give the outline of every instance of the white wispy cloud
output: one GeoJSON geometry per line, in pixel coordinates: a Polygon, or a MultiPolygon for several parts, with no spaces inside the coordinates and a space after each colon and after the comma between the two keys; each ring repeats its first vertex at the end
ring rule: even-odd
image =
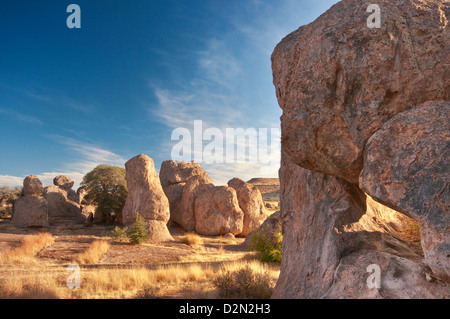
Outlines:
{"type": "MultiPolygon", "coordinates": [[[[78,188],[84,175],[100,164],[106,164],[123,167],[126,161],[126,159],[120,155],[94,144],[81,142],[72,138],[56,135],[50,135],[48,137],[66,147],[63,151],[74,155],[74,160],[67,163],[53,171],[49,172],[37,172],[33,174],[39,177],[44,186],[53,185],[53,180],[55,176],[63,175],[71,178],[74,182],[74,189],[78,188]]],[[[22,185],[23,181],[26,176],[20,176],[0,175],[0,186],[9,186],[13,187],[22,185]]]]}
{"type": "Polygon", "coordinates": [[[70,170],[82,173],[86,173],[100,164],[107,164],[117,166],[123,166],[127,160],[122,156],[115,153],[105,148],[92,143],[81,142],[72,138],[58,135],[49,135],[48,137],[67,147],[67,152],[74,154],[77,160],[65,165],[70,170]]]}
{"type": "Polygon", "coordinates": [[[43,125],[42,121],[36,117],[27,114],[23,114],[19,112],[10,109],[4,108],[0,108],[0,114],[4,114],[13,118],[16,120],[30,124],[43,125]]]}
{"type": "Polygon", "coordinates": [[[24,177],[13,176],[7,175],[0,175],[0,187],[5,186],[13,187],[22,186],[24,178],[24,177]]]}

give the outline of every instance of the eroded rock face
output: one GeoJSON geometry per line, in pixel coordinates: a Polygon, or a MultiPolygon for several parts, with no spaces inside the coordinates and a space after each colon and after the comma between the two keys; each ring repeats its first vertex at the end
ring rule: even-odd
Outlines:
{"type": "Polygon", "coordinates": [[[12,219],[12,224],[18,227],[45,227],[49,225],[48,221],[49,205],[46,199],[42,195],[44,189],[41,182],[38,177],[31,175],[24,179],[23,188],[24,196],[17,199],[14,204],[12,219]]]}
{"type": "Polygon", "coordinates": [[[200,167],[199,163],[193,162],[181,162],[169,160],[162,163],[159,176],[164,192],[169,200],[171,219],[176,222],[180,221],[180,216],[184,214],[181,205],[183,189],[186,184],[191,177],[199,175],[204,176],[208,174],[200,167]]]}
{"type": "Polygon", "coordinates": [[[23,192],[25,196],[28,195],[42,195],[44,188],[42,184],[42,183],[38,177],[34,175],[30,175],[25,178],[23,184],[23,192]]]}
{"type": "Polygon", "coordinates": [[[426,281],[427,267],[422,261],[423,257],[420,248],[412,244],[411,236],[419,236],[408,231],[408,227],[415,222],[402,214],[381,205],[369,198],[356,186],[338,178],[310,171],[293,164],[284,153],[280,173],[282,202],[280,217],[283,229],[283,257],[280,276],[272,298],[378,298],[449,297],[449,289],[443,285],[426,281]],[[368,276],[367,267],[374,263],[381,268],[382,289],[371,289],[367,284],[368,276]]]}
{"type": "Polygon", "coordinates": [[[450,261],[448,257],[450,245],[450,190],[448,186],[450,179],[450,102],[427,102],[411,110],[398,114],[389,121],[369,139],[364,155],[364,168],[360,177],[360,188],[378,201],[411,217],[420,222],[422,234],[422,244],[427,262],[435,274],[442,277],[450,278],[450,261]]]}
{"type": "Polygon", "coordinates": [[[257,187],[253,186],[238,178],[234,178],[228,182],[228,186],[234,188],[237,194],[238,202],[240,207],[244,213],[244,219],[243,230],[240,236],[246,236],[252,231],[258,229],[267,217],[264,203],[260,192],[257,187]]]}
{"type": "Polygon", "coordinates": [[[448,102],[428,102],[450,99],[450,85],[448,71],[450,66],[448,21],[450,14],[450,4],[441,0],[381,1],[377,3],[381,8],[381,29],[371,29],[365,24],[369,15],[366,11],[370,1],[345,0],[338,3],[311,24],[302,27],[285,38],[276,48],[272,57],[274,82],[282,112],[282,159],[280,172],[281,194],[281,218],[283,226],[283,258],[280,277],[274,294],[274,298],[449,298],[448,259],[450,248],[448,237],[449,198],[448,193],[448,149],[449,137],[448,102]],[[367,284],[367,266],[378,265],[381,270],[381,289],[373,290],[367,284]],[[420,237],[422,245],[416,243],[420,237]]]}
{"type": "Polygon", "coordinates": [[[198,234],[209,236],[215,236],[224,235],[228,233],[235,235],[242,233],[243,227],[244,214],[239,205],[236,192],[233,188],[224,186],[217,186],[215,187],[200,193],[195,200],[195,229],[198,234]]]}
{"type": "Polygon", "coordinates": [[[203,192],[208,190],[214,188],[213,182],[207,174],[202,174],[191,177],[188,181],[184,186],[182,190],[181,207],[177,214],[171,213],[171,219],[184,228],[186,231],[191,232],[195,230],[195,201],[198,195],[203,192]]]}
{"type": "Polygon", "coordinates": [[[160,178],[162,187],[164,188],[170,185],[179,184],[183,184],[187,183],[188,179],[193,176],[198,175],[204,174],[205,172],[200,166],[200,164],[195,162],[181,162],[171,160],[162,162],[160,173],[160,178]]]}
{"type": "Polygon", "coordinates": [[[49,206],[46,200],[42,196],[32,195],[27,195],[29,196],[22,197],[16,200],[14,207],[13,215],[12,220],[12,224],[19,227],[44,227],[49,226],[48,220],[48,216],[49,206]]]}
{"type": "Polygon", "coordinates": [[[63,176],[56,176],[53,181],[54,185],[64,189],[72,189],[74,182],[69,177],[63,176]]]}
{"type": "Polygon", "coordinates": [[[53,179],[54,186],[49,186],[44,189],[44,196],[49,205],[49,224],[55,225],[65,223],[82,223],[86,221],[86,217],[82,212],[82,208],[80,205],[80,199],[78,193],[72,189],[74,183],[71,178],[64,176],[58,176],[53,179]]]}
{"type": "Polygon", "coordinates": [[[147,220],[158,220],[167,224],[170,218],[169,203],[160,183],[159,177],[155,169],[153,160],[146,155],[142,154],[133,158],[125,164],[126,172],[126,178],[128,190],[128,194],[122,214],[123,224],[129,224],[134,223],[136,216],[137,211],[147,220]]]}
{"type": "Polygon", "coordinates": [[[382,0],[377,2],[381,9],[381,29],[368,29],[366,22],[371,13],[365,13],[370,1],[345,0],[338,3],[312,23],[300,28],[286,37],[276,48],[272,57],[274,82],[279,103],[283,110],[282,123],[282,147],[296,164],[311,170],[335,176],[356,184],[363,166],[363,151],[366,142],[383,124],[395,115],[430,100],[450,100],[449,68],[450,34],[447,27],[450,16],[449,3],[441,0],[382,0]]]}

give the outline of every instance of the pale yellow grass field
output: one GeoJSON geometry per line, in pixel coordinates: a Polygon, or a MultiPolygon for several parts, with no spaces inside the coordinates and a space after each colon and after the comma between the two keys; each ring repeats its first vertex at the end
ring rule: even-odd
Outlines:
{"type": "Polygon", "coordinates": [[[54,242],[53,236],[47,233],[38,233],[40,234],[29,235],[24,238],[20,246],[16,248],[7,250],[0,253],[0,265],[17,264],[25,264],[34,262],[34,257],[38,252],[47,247],[52,245],[54,242]]]}
{"type": "Polygon", "coordinates": [[[84,299],[149,298],[217,298],[218,294],[212,282],[217,275],[226,270],[232,271],[248,266],[256,272],[267,274],[269,280],[275,283],[279,274],[279,267],[266,264],[255,260],[251,261],[238,261],[225,264],[219,269],[199,264],[162,266],[156,269],[150,269],[143,267],[100,269],[81,269],[81,289],[69,289],[66,284],[67,279],[69,275],[63,267],[46,267],[42,268],[36,265],[23,269],[1,271],[0,298],[51,299],[84,299]]]}
{"type": "MultiPolygon", "coordinates": [[[[221,273],[227,270],[231,271],[248,266],[255,271],[265,273],[269,281],[276,282],[279,274],[279,266],[266,264],[253,259],[249,260],[227,261],[229,253],[219,250],[212,254],[198,247],[203,247],[204,239],[193,235],[187,235],[185,239],[187,244],[194,246],[199,253],[192,254],[199,260],[190,260],[187,264],[153,265],[149,267],[142,265],[103,265],[99,262],[108,251],[110,244],[104,240],[95,240],[74,258],[73,263],[81,265],[80,279],[81,289],[70,289],[67,285],[68,276],[72,273],[67,271],[68,264],[55,263],[40,256],[39,252],[45,248],[53,245],[55,241],[54,237],[46,233],[41,234],[25,236],[19,247],[3,250],[0,254],[0,299],[14,298],[35,299],[100,299],[153,298],[218,298],[218,292],[212,281],[221,273]],[[223,253],[223,263],[219,260],[223,253]],[[96,264],[90,267],[82,265],[96,264]]],[[[243,257],[253,257],[241,252],[243,257]]],[[[219,238],[210,242],[223,240],[219,238]]]]}

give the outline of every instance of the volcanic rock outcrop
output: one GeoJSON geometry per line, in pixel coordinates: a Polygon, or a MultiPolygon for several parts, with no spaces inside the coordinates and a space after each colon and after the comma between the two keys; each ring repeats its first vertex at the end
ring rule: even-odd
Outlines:
{"type": "Polygon", "coordinates": [[[369,1],[345,0],[335,5],[311,24],[301,27],[280,42],[272,55],[273,74],[277,97],[283,112],[281,120],[282,134],[282,159],[280,172],[281,194],[281,222],[283,226],[283,258],[280,275],[273,298],[450,298],[449,255],[449,166],[449,104],[450,94],[450,34],[448,24],[450,4],[440,0],[383,0],[377,2],[381,9],[381,28],[370,28],[367,24],[369,1]],[[372,269],[379,269],[380,288],[370,284],[372,269]],[[414,244],[420,237],[421,245],[414,244]]]}
{"type": "Polygon", "coordinates": [[[19,197],[15,202],[13,211],[12,224],[19,227],[44,227],[49,225],[48,222],[49,205],[46,199],[42,195],[44,191],[43,185],[37,176],[31,175],[24,179],[23,186],[23,197],[19,197]]]}
{"type": "MultiPolygon", "coordinates": [[[[162,162],[159,176],[163,190],[169,200],[171,219],[177,223],[183,226],[184,222],[183,219],[185,214],[182,210],[182,202],[183,188],[191,177],[199,175],[203,176],[207,176],[207,173],[200,167],[199,163],[193,162],[182,162],[170,160],[162,162]]],[[[191,222],[187,221],[187,225],[191,222]]],[[[192,227],[188,226],[189,230],[192,227]]]]}
{"type": "Polygon", "coordinates": [[[372,29],[367,26],[369,1],[347,0],[338,3],[312,23],[300,28],[286,37],[276,48],[272,57],[274,82],[279,103],[283,109],[281,126],[283,149],[291,158],[294,163],[308,169],[339,177],[358,185],[359,174],[363,166],[363,151],[366,142],[383,124],[395,115],[430,100],[450,100],[449,64],[450,36],[448,29],[449,3],[441,0],[388,0],[376,1],[381,9],[381,29],[372,29]]]}
{"type": "Polygon", "coordinates": [[[436,275],[450,279],[450,260],[448,256],[450,248],[450,191],[449,187],[450,175],[450,132],[449,128],[450,110],[450,102],[428,102],[415,108],[396,115],[389,121],[369,139],[364,154],[364,168],[360,176],[360,185],[361,189],[378,201],[419,221],[422,238],[422,245],[427,263],[436,275]]]}
{"type": "Polygon", "coordinates": [[[199,194],[207,190],[211,189],[215,187],[210,177],[206,174],[197,175],[190,178],[183,188],[181,201],[180,210],[177,214],[171,214],[171,219],[184,228],[186,231],[190,232],[195,231],[196,226],[195,213],[195,201],[199,194]]]}
{"type": "Polygon", "coordinates": [[[150,236],[150,241],[155,242],[161,242],[173,239],[168,230],[167,225],[170,218],[169,202],[162,188],[159,177],[155,169],[153,160],[146,155],[142,154],[131,159],[125,164],[128,193],[125,205],[122,212],[121,218],[121,222],[125,225],[134,223],[136,216],[138,212],[146,221],[149,228],[150,236]]]}
{"type": "Polygon", "coordinates": [[[258,229],[261,225],[267,218],[267,214],[263,200],[260,192],[257,187],[253,186],[238,178],[234,178],[228,182],[228,186],[234,188],[237,194],[239,206],[242,210],[244,214],[243,227],[243,231],[238,235],[246,237],[251,231],[258,229]]]}
{"type": "Polygon", "coordinates": [[[200,193],[195,200],[195,228],[196,232],[202,235],[211,236],[224,235],[228,233],[235,235],[242,234],[244,223],[244,212],[240,209],[236,192],[233,188],[224,186],[217,186],[200,193]]]}
{"type": "Polygon", "coordinates": [[[44,190],[44,196],[48,203],[49,207],[48,215],[49,223],[53,225],[72,223],[81,223],[85,222],[86,218],[81,212],[81,208],[79,202],[79,195],[72,189],[74,182],[69,177],[63,176],[56,176],[53,181],[54,185],[46,187],[44,190]]]}

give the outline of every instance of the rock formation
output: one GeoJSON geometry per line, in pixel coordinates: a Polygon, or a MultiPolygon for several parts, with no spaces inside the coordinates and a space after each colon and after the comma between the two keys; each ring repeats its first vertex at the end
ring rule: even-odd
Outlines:
{"type": "Polygon", "coordinates": [[[134,223],[136,217],[136,213],[139,212],[147,222],[150,232],[152,242],[161,242],[173,239],[167,228],[167,223],[170,217],[169,202],[162,188],[159,177],[155,169],[153,160],[146,155],[142,154],[131,159],[125,164],[128,193],[125,205],[122,212],[121,222],[126,225],[134,223]]]}
{"type": "Polygon", "coordinates": [[[278,234],[282,232],[281,221],[280,217],[282,212],[278,211],[269,216],[258,229],[254,230],[248,234],[245,240],[242,244],[243,248],[249,249],[251,245],[252,237],[255,234],[259,233],[263,233],[267,238],[271,238],[276,239],[278,234]]]}
{"type": "Polygon", "coordinates": [[[449,100],[450,33],[447,26],[450,13],[450,5],[439,0],[378,1],[382,14],[381,29],[371,29],[366,25],[368,1],[344,0],[335,5],[311,24],[302,27],[285,38],[276,48],[272,56],[274,82],[279,103],[282,109],[282,159],[280,172],[281,194],[281,222],[283,226],[283,258],[280,277],[273,298],[450,298],[448,221],[450,212],[448,187],[449,103],[437,101],[449,100]],[[380,269],[380,289],[368,284],[369,271],[374,265],[380,269]],[[422,246],[414,244],[420,237],[422,246]],[[415,230],[420,222],[420,232],[415,230]]]}
{"type": "Polygon", "coordinates": [[[181,226],[187,231],[190,232],[195,231],[195,201],[198,195],[207,190],[214,188],[213,182],[206,173],[194,176],[190,178],[183,188],[180,209],[177,214],[171,213],[171,219],[181,226]]]}
{"type": "Polygon", "coordinates": [[[82,215],[86,218],[86,222],[89,223],[96,222],[100,222],[103,220],[103,216],[98,216],[101,215],[97,213],[97,206],[89,203],[88,202],[85,198],[87,195],[87,186],[82,186],[77,189],[78,201],[79,206],[80,204],[82,215]]]}
{"type": "Polygon", "coordinates": [[[264,203],[262,199],[260,191],[255,187],[238,178],[234,178],[228,182],[228,186],[234,188],[237,194],[239,206],[242,210],[244,214],[243,227],[243,231],[239,235],[244,237],[248,235],[251,231],[257,230],[266,219],[267,215],[264,203]]]}
{"type": "Polygon", "coordinates": [[[24,196],[19,198],[15,201],[12,219],[12,224],[19,227],[43,227],[48,226],[48,218],[49,206],[47,200],[42,195],[44,189],[42,184],[38,177],[31,175],[24,179],[23,186],[23,192],[24,196]]]}
{"type": "Polygon", "coordinates": [[[65,223],[81,223],[85,222],[86,218],[81,212],[81,208],[79,204],[79,196],[72,188],[74,182],[69,177],[63,176],[55,177],[53,186],[49,186],[44,189],[44,196],[48,203],[49,207],[48,217],[50,225],[55,225],[65,223]]]}
{"type": "Polygon", "coordinates": [[[193,162],[181,162],[169,160],[162,163],[159,176],[164,192],[169,200],[171,219],[177,223],[183,219],[180,216],[184,214],[181,209],[181,205],[183,190],[184,187],[190,178],[197,175],[207,176],[207,173],[200,167],[199,163],[193,162]]]}
{"type": "Polygon", "coordinates": [[[54,185],[64,189],[71,190],[74,184],[74,183],[69,177],[63,176],[56,176],[53,181],[54,185]]]}
{"type": "Polygon", "coordinates": [[[450,245],[450,190],[448,184],[450,180],[450,133],[449,129],[450,109],[450,102],[428,102],[415,108],[397,115],[387,122],[369,139],[364,154],[364,168],[360,176],[360,188],[378,201],[419,221],[422,235],[422,245],[427,263],[436,275],[450,279],[450,261],[448,256],[450,245]]]}
{"type": "Polygon", "coordinates": [[[224,186],[217,186],[200,193],[195,200],[195,229],[198,234],[210,236],[224,235],[228,233],[235,235],[242,233],[243,229],[244,214],[239,205],[236,192],[233,188],[224,186]]]}
{"type": "Polygon", "coordinates": [[[283,110],[281,126],[283,150],[290,156],[294,163],[308,169],[339,177],[356,185],[363,165],[363,152],[365,143],[383,124],[395,115],[430,100],[450,100],[450,82],[448,78],[450,39],[448,24],[449,4],[441,0],[386,0],[378,1],[382,14],[381,29],[367,28],[367,18],[371,15],[365,11],[371,2],[355,0],[345,0],[338,3],[312,23],[300,28],[286,37],[276,48],[272,56],[273,74],[277,97],[283,110]]]}

